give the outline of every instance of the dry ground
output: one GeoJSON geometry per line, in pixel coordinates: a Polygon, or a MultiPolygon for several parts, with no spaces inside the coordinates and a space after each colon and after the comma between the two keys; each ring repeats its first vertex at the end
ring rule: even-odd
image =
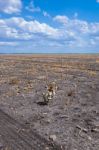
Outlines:
{"type": "MultiPolygon", "coordinates": [[[[5,148],[7,150],[5,147],[10,145],[10,149],[13,150],[21,149],[22,150],[32,150],[36,149],[39,150],[38,146],[35,148],[35,146],[30,148],[28,146],[29,143],[31,147],[31,142],[29,142],[29,137],[32,141],[35,136],[35,140],[39,139],[38,140],[39,145],[41,144],[40,150],[46,149],[53,150],[57,149],[70,150],[99,150],[99,55],[35,55],[1,55],[0,58],[0,112],[5,112],[10,118],[15,119],[16,124],[6,123],[8,124],[6,128],[3,127],[3,123],[5,122],[7,118],[3,116],[3,113],[0,113],[0,121],[1,119],[0,128],[0,146],[5,148]],[[46,86],[47,80],[56,82],[58,86],[58,90],[56,96],[50,101],[48,105],[40,105],[43,100],[42,93],[46,90],[46,86]],[[26,144],[28,140],[28,145],[23,144],[23,148],[19,147],[15,149],[11,143],[15,144],[12,140],[12,137],[17,134],[15,128],[17,125],[21,124],[21,129],[25,126],[26,130],[24,134],[18,134],[20,140],[26,140],[25,142],[26,144]],[[13,128],[14,135],[11,130],[12,135],[8,131],[7,136],[5,131],[9,129],[13,128]],[[45,139],[45,147],[42,146],[42,142],[43,144],[45,139]],[[55,146],[51,146],[52,140],[55,146]],[[34,133],[37,134],[36,138],[34,133]],[[31,133],[33,133],[31,139],[31,133]]],[[[16,139],[16,145],[21,144],[16,139]]]]}

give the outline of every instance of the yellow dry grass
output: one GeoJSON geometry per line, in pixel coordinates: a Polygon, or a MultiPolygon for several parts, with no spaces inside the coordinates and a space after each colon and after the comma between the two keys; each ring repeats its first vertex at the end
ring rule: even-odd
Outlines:
{"type": "Polygon", "coordinates": [[[98,60],[97,58],[96,63],[99,63],[99,59],[98,60]]]}

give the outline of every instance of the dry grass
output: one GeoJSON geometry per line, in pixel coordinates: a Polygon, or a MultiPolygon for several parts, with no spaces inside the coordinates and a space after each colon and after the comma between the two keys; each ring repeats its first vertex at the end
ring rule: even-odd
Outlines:
{"type": "Polygon", "coordinates": [[[12,78],[11,80],[10,78],[9,84],[12,85],[18,85],[19,84],[19,80],[16,78],[12,78]]]}
{"type": "Polygon", "coordinates": [[[99,59],[98,60],[97,58],[96,63],[99,63],[99,59]]]}

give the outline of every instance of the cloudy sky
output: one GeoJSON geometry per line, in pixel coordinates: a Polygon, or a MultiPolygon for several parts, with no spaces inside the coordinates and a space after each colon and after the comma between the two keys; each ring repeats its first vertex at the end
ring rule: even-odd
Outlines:
{"type": "Polygon", "coordinates": [[[99,53],[99,0],[0,0],[0,53],[99,53]]]}

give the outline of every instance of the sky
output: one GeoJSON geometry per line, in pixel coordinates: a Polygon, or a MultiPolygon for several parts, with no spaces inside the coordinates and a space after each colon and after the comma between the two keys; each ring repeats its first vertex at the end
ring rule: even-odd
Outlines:
{"type": "Polygon", "coordinates": [[[0,0],[0,53],[99,53],[99,0],[0,0]]]}

